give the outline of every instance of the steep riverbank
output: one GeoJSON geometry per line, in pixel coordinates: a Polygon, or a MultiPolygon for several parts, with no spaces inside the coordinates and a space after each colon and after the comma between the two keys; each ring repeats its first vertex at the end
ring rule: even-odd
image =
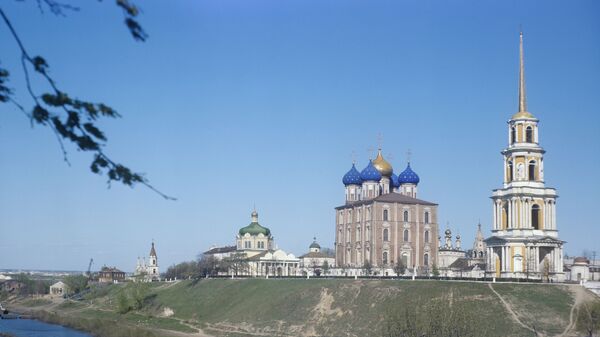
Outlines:
{"type": "Polygon", "coordinates": [[[541,336],[575,336],[573,310],[580,301],[597,300],[592,294],[577,286],[537,284],[497,284],[439,281],[288,279],[249,279],[241,280],[219,279],[170,283],[153,283],[147,291],[140,308],[121,314],[119,300],[136,285],[111,285],[91,294],[85,301],[76,302],[60,300],[31,306],[20,304],[22,309],[45,321],[66,325],[104,337],[129,336],[246,336],[250,335],[271,336],[380,336],[401,326],[407,319],[424,328],[433,324],[451,327],[463,324],[466,335],[489,336],[533,336],[533,329],[541,336]]]}

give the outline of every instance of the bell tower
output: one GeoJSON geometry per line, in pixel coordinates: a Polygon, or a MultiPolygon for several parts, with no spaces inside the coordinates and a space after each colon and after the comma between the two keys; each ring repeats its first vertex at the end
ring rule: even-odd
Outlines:
{"type": "Polygon", "coordinates": [[[556,226],[555,203],[558,196],[555,189],[545,186],[543,156],[545,152],[539,143],[538,125],[539,121],[532,113],[528,112],[526,101],[523,36],[521,31],[519,47],[518,111],[508,120],[508,145],[501,153],[503,157],[503,188],[494,190],[492,195],[493,205],[493,220],[492,237],[486,239],[488,264],[487,270],[497,277],[519,278],[545,275],[558,280],[563,277],[562,260],[562,241],[558,239],[558,231],[556,226]]]}

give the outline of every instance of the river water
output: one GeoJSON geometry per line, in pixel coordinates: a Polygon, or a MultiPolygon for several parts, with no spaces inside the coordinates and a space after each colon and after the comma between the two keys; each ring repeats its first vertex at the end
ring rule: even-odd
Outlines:
{"type": "Polygon", "coordinates": [[[68,328],[58,325],[50,324],[35,320],[27,319],[7,319],[3,320],[0,320],[0,332],[7,333],[19,337],[91,337],[91,335],[68,328]]]}

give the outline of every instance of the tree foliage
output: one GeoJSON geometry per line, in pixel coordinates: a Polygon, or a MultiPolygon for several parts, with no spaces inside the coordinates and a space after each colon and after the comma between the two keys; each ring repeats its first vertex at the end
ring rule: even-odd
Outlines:
{"type": "Polygon", "coordinates": [[[578,330],[584,333],[588,337],[598,336],[600,333],[600,302],[596,301],[586,301],[581,304],[578,309],[576,325],[578,330]]]}
{"type": "Polygon", "coordinates": [[[189,262],[184,262],[174,265],[170,266],[167,270],[164,276],[167,279],[187,279],[196,276],[198,272],[198,262],[194,261],[187,261],[189,262]]]}
{"type": "MultiPolygon", "coordinates": [[[[143,174],[135,172],[128,167],[111,159],[104,149],[107,142],[107,136],[99,127],[97,123],[101,118],[119,118],[120,114],[113,108],[101,102],[79,99],[58,86],[51,74],[49,64],[45,58],[39,55],[32,54],[26,49],[15,28],[4,11],[0,7],[0,16],[11,34],[18,47],[22,69],[25,77],[26,91],[31,98],[32,104],[31,108],[27,108],[24,104],[19,103],[14,96],[15,90],[8,86],[10,72],[6,69],[0,67],[0,103],[11,103],[28,118],[32,127],[35,125],[45,127],[53,131],[61,148],[65,162],[69,163],[65,143],[71,143],[80,151],[92,153],[93,158],[89,168],[93,173],[105,175],[109,186],[111,182],[115,181],[131,187],[138,183],[146,186],[166,199],[174,199],[154,188],[143,174]],[[34,88],[33,83],[38,78],[47,84],[47,90],[40,93],[34,88]]],[[[134,39],[141,42],[145,41],[148,36],[137,20],[140,10],[135,4],[127,0],[116,0],[116,5],[123,10],[125,25],[134,39]]],[[[36,0],[40,10],[49,9],[53,14],[64,16],[66,11],[78,11],[79,7],[53,0],[36,0]]]]}
{"type": "Polygon", "coordinates": [[[80,292],[86,289],[88,284],[88,277],[87,277],[83,275],[67,275],[63,280],[63,282],[67,285],[68,289],[68,293],[73,294],[79,293],[80,292]]]}
{"type": "Polygon", "coordinates": [[[397,276],[403,275],[405,273],[406,269],[406,267],[403,262],[402,259],[398,259],[398,260],[394,266],[394,272],[395,272],[397,276]]]}
{"type": "Polygon", "coordinates": [[[200,257],[197,262],[198,272],[197,276],[201,277],[214,276],[218,274],[219,272],[224,271],[226,272],[227,270],[224,265],[224,263],[212,255],[208,254],[204,255],[203,253],[200,257]]]}

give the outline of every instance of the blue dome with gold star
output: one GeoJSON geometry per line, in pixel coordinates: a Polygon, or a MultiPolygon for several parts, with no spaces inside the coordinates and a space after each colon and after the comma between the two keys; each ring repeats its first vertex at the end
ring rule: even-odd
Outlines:
{"type": "Polygon", "coordinates": [[[396,188],[400,187],[400,184],[398,176],[394,173],[392,173],[391,178],[392,185],[395,189],[396,188]]]}
{"type": "Polygon", "coordinates": [[[417,185],[419,183],[420,179],[418,175],[411,169],[410,164],[409,162],[406,168],[403,172],[399,174],[398,179],[400,185],[405,184],[413,184],[417,185]]]}
{"type": "Polygon", "coordinates": [[[361,179],[364,181],[380,181],[382,177],[382,175],[381,174],[373,164],[372,160],[370,160],[368,165],[364,168],[360,174],[361,179]]]}
{"type": "Polygon", "coordinates": [[[342,181],[344,185],[358,185],[362,184],[362,180],[360,174],[356,168],[354,162],[352,166],[352,167],[343,177],[342,181]]]}

